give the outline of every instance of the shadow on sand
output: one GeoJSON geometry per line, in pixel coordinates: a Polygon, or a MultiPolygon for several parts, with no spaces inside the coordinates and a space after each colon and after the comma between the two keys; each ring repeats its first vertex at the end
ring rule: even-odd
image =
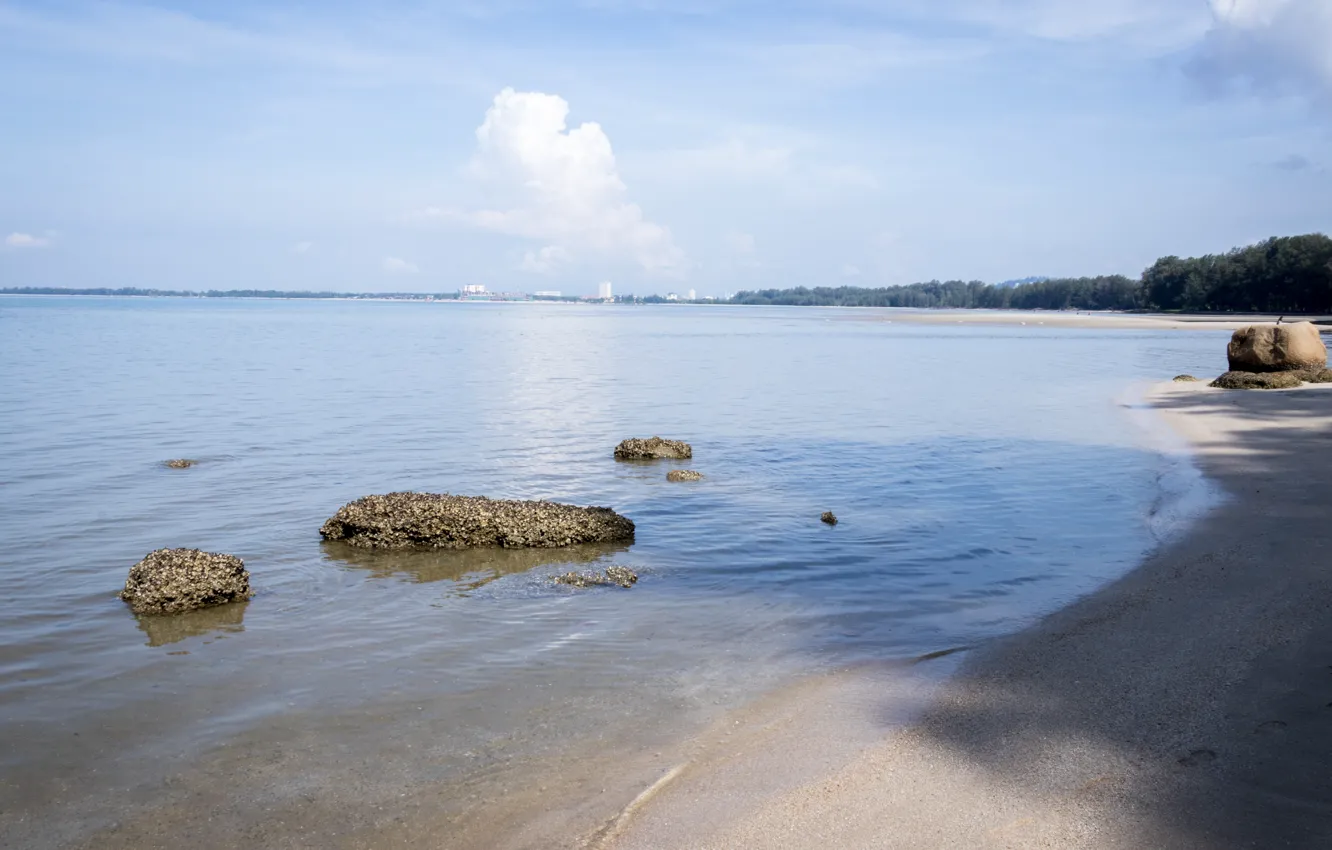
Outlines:
{"type": "Polygon", "coordinates": [[[1082,836],[1067,846],[1170,848],[1332,847],[1332,501],[1332,389],[1311,388],[1276,392],[1183,391],[1165,393],[1156,403],[1185,427],[1203,426],[1195,436],[1202,466],[1232,497],[1180,539],[1152,555],[1139,570],[1016,635],[998,640],[976,653],[920,725],[925,748],[987,776],[984,809],[1002,814],[1014,795],[1029,802],[1025,818],[1006,820],[1010,831],[992,831],[984,846],[1035,846],[1052,837],[1082,836]]]}

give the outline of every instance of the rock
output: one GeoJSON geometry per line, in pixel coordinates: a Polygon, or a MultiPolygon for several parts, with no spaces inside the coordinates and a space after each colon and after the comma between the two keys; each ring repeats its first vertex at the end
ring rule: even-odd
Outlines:
{"type": "Polygon", "coordinates": [[[164,462],[165,466],[172,469],[186,469],[196,465],[198,461],[191,459],[172,459],[164,462]]]}
{"type": "Polygon", "coordinates": [[[131,568],[124,589],[119,595],[137,614],[176,613],[247,599],[253,595],[249,583],[249,576],[241,559],[227,554],[208,553],[195,549],[160,549],[152,552],[131,568]]]}
{"type": "Polygon", "coordinates": [[[587,543],[630,541],[634,538],[635,523],[608,508],[575,506],[542,501],[505,501],[445,494],[400,492],[364,497],[341,507],[319,530],[323,538],[343,541],[358,547],[390,549],[460,549],[476,547],[533,548],[555,548],[587,543]]]}
{"type": "Polygon", "coordinates": [[[616,586],[628,588],[635,584],[638,579],[637,573],[628,568],[620,566],[611,566],[602,574],[591,572],[570,572],[557,576],[553,580],[558,583],[579,587],[606,586],[616,586]]]}
{"type": "Polygon", "coordinates": [[[1197,382],[1201,380],[1194,376],[1186,374],[1182,374],[1171,379],[1175,382],[1197,382]]]}
{"type": "Polygon", "coordinates": [[[1321,369],[1314,369],[1300,370],[1293,373],[1303,381],[1309,383],[1332,383],[1332,369],[1325,368],[1321,369]]]}
{"type": "Polygon", "coordinates": [[[622,441],[614,450],[614,457],[618,460],[685,459],[692,459],[692,446],[682,441],[665,439],[655,436],[648,439],[633,438],[622,441]]]}
{"type": "Polygon", "coordinates": [[[1275,372],[1325,368],[1327,364],[1327,351],[1316,327],[1309,321],[1289,324],[1248,326],[1235,331],[1227,351],[1230,370],[1246,372],[1275,372]]]}
{"type": "Polygon", "coordinates": [[[702,480],[704,476],[699,472],[692,470],[671,470],[666,477],[669,482],[686,482],[702,480]]]}
{"type": "Polygon", "coordinates": [[[822,522],[829,525],[837,525],[839,521],[835,514],[830,511],[822,513],[821,520],[822,522]]]}
{"type": "Polygon", "coordinates": [[[1302,383],[1296,372],[1277,372],[1257,373],[1238,371],[1230,371],[1225,373],[1212,382],[1210,386],[1215,388],[1248,390],[1259,389],[1283,389],[1299,387],[1302,383]]]}

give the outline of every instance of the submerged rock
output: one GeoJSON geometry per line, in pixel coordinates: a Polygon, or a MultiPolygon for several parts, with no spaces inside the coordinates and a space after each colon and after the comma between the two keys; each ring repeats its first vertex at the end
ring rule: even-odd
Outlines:
{"type": "Polygon", "coordinates": [[[1274,372],[1258,373],[1238,371],[1229,371],[1220,376],[1210,384],[1211,387],[1227,389],[1253,390],[1260,389],[1283,389],[1299,387],[1303,383],[1296,372],[1274,372]]]}
{"type": "Polygon", "coordinates": [[[617,586],[628,589],[638,581],[638,574],[629,568],[618,566],[610,566],[604,574],[593,572],[570,572],[557,576],[552,580],[558,583],[578,587],[607,586],[617,586]]]}
{"type": "Polygon", "coordinates": [[[178,613],[247,599],[253,596],[248,574],[241,559],[227,554],[209,553],[194,549],[160,549],[152,552],[131,568],[124,589],[119,595],[138,614],[178,613]]]}
{"type": "Polygon", "coordinates": [[[1327,351],[1316,327],[1310,321],[1289,324],[1255,325],[1235,330],[1227,350],[1229,370],[1256,373],[1326,368],[1327,363],[1327,351]]]}
{"type": "Polygon", "coordinates": [[[172,459],[164,462],[165,466],[172,469],[186,469],[196,465],[198,461],[191,459],[172,459]]]}
{"type": "Polygon", "coordinates": [[[698,481],[703,479],[703,474],[693,470],[671,470],[666,477],[669,482],[683,482],[698,481]]]}
{"type": "Polygon", "coordinates": [[[391,549],[462,549],[474,547],[553,548],[582,544],[633,540],[635,523],[605,507],[582,507],[542,501],[507,501],[443,494],[402,492],[364,497],[341,507],[319,530],[323,538],[341,540],[357,547],[391,549]]]}
{"type": "Polygon", "coordinates": [[[692,459],[692,448],[687,442],[665,439],[655,436],[647,439],[631,438],[623,441],[614,449],[614,457],[619,460],[682,459],[692,459]]]}
{"type": "Polygon", "coordinates": [[[1198,382],[1201,380],[1194,376],[1186,374],[1181,374],[1171,379],[1175,382],[1198,382]]]}
{"type": "Polygon", "coordinates": [[[828,510],[821,515],[821,522],[830,525],[837,525],[839,521],[835,514],[828,510]]]}

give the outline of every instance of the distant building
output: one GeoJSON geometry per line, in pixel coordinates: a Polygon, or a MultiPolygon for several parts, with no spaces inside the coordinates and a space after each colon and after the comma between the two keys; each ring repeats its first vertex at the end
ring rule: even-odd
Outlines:
{"type": "Polygon", "coordinates": [[[555,298],[562,297],[562,291],[538,291],[534,293],[534,297],[550,297],[555,298]]]}
{"type": "Polygon", "coordinates": [[[673,292],[667,293],[666,299],[667,301],[674,302],[679,300],[679,296],[673,292]]]}
{"type": "Polygon", "coordinates": [[[486,287],[483,285],[465,285],[462,289],[462,295],[484,295],[486,292],[486,287]]]}
{"type": "Polygon", "coordinates": [[[599,284],[598,293],[598,297],[603,300],[611,300],[613,297],[612,282],[606,281],[599,284]]]}
{"type": "Polygon", "coordinates": [[[689,289],[687,295],[687,300],[692,301],[697,300],[696,295],[696,291],[693,289],[689,289]]]}

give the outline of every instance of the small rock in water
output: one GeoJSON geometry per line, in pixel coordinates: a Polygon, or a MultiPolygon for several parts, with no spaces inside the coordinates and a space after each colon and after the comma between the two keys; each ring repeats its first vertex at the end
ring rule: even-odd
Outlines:
{"type": "Polygon", "coordinates": [[[669,482],[685,482],[702,480],[704,476],[700,473],[694,470],[671,470],[666,477],[669,482]]]}
{"type": "Polygon", "coordinates": [[[830,511],[822,513],[821,520],[822,522],[829,525],[834,525],[838,524],[838,519],[834,513],[830,511]]]}
{"type": "Polygon", "coordinates": [[[1173,382],[1197,382],[1201,380],[1194,376],[1186,374],[1181,374],[1173,378],[1173,382]]]}
{"type": "Polygon", "coordinates": [[[198,461],[191,459],[185,459],[172,459],[164,462],[165,466],[172,469],[184,469],[189,468],[197,464],[198,461]]]}
{"type": "Polygon", "coordinates": [[[618,460],[685,459],[692,459],[692,448],[687,442],[665,439],[655,436],[647,439],[631,438],[623,441],[614,449],[614,457],[618,460]]]}
{"type": "Polygon", "coordinates": [[[604,574],[593,572],[570,572],[557,576],[553,580],[557,583],[583,588],[597,586],[617,586],[628,589],[638,581],[638,574],[632,570],[621,566],[612,566],[607,569],[604,574]]]}
{"type": "Polygon", "coordinates": [[[195,549],[160,549],[152,552],[131,568],[120,598],[130,605],[135,613],[173,614],[250,598],[253,594],[249,582],[249,576],[241,559],[231,555],[205,552],[195,549]]]}

